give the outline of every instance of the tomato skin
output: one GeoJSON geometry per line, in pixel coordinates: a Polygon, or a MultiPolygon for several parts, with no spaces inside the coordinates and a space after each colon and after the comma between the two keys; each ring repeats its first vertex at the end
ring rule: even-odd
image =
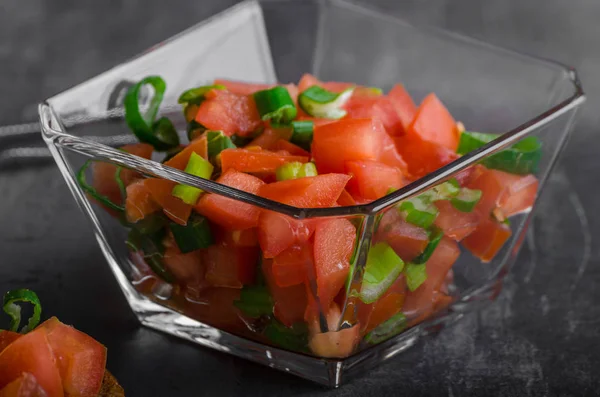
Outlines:
{"type": "Polygon", "coordinates": [[[375,242],[385,241],[404,261],[410,261],[423,252],[429,241],[429,237],[427,233],[424,229],[406,222],[394,207],[385,213],[382,218],[375,236],[375,242]]]}
{"type": "Polygon", "coordinates": [[[312,247],[307,243],[300,245],[293,245],[274,257],[272,267],[273,278],[279,287],[288,287],[304,283],[307,278],[307,268],[314,266],[312,247]]]}
{"type": "Polygon", "coordinates": [[[464,247],[468,249],[472,254],[479,258],[484,262],[488,262],[492,260],[512,234],[510,227],[489,218],[483,220],[477,229],[467,236],[462,242],[464,247]]]}
{"type": "Polygon", "coordinates": [[[516,181],[508,186],[503,195],[499,199],[498,205],[506,218],[528,210],[534,205],[539,186],[539,182],[535,176],[531,175],[526,175],[521,177],[516,181]]]}
{"type": "Polygon", "coordinates": [[[262,268],[266,283],[273,298],[274,302],[274,316],[281,322],[288,327],[304,320],[304,315],[307,305],[307,298],[304,285],[300,284],[288,287],[282,287],[278,285],[273,274],[273,260],[264,258],[262,262],[262,268]]]}
{"type": "Polygon", "coordinates": [[[441,229],[445,235],[457,241],[461,241],[463,239],[476,229],[481,220],[480,214],[475,211],[467,213],[457,210],[448,200],[440,200],[435,203],[435,205],[438,209],[439,213],[434,223],[437,227],[441,229]]]}
{"type": "Polygon", "coordinates": [[[164,213],[173,221],[181,225],[186,225],[192,209],[192,206],[187,204],[178,198],[172,195],[172,191],[176,183],[172,181],[159,178],[148,178],[144,180],[145,188],[150,192],[151,199],[158,204],[162,208],[164,213]]]}
{"type": "Polygon", "coordinates": [[[250,95],[257,91],[263,90],[271,88],[275,86],[274,84],[256,83],[250,83],[239,81],[223,79],[215,79],[214,82],[215,85],[220,85],[225,86],[227,90],[235,94],[240,95],[250,95]]]}
{"type": "Polygon", "coordinates": [[[101,388],[105,370],[107,354],[107,349],[101,344],[88,335],[60,322],[55,316],[38,326],[46,331],[49,343],[54,354],[66,396],[96,396],[101,388]]]}
{"type": "Polygon", "coordinates": [[[235,288],[238,289],[254,282],[256,274],[256,266],[259,256],[259,252],[257,248],[253,247],[234,247],[223,243],[211,245],[203,252],[206,269],[205,279],[211,285],[215,287],[235,288]]]}
{"type": "Polygon", "coordinates": [[[378,160],[381,154],[383,142],[386,134],[382,122],[376,119],[344,119],[321,126],[315,127],[312,146],[312,154],[319,173],[344,173],[345,162],[355,160],[378,160]]]}
{"type": "Polygon", "coordinates": [[[223,172],[230,170],[235,170],[240,172],[259,173],[274,173],[278,167],[287,163],[294,162],[299,162],[304,163],[308,162],[309,158],[304,156],[294,156],[287,154],[282,154],[265,150],[231,149],[227,149],[221,152],[221,164],[223,172]]]}
{"type": "MultiPolygon", "coordinates": [[[[256,206],[216,194],[212,193],[206,193],[200,198],[194,207],[196,211],[215,223],[229,230],[242,230],[252,228],[257,226],[260,209],[256,206]]],[[[218,183],[254,194],[257,194],[264,182],[253,176],[232,170],[220,176],[217,180],[218,183]]]]}
{"type": "Polygon", "coordinates": [[[382,143],[381,153],[378,161],[388,166],[396,168],[400,170],[405,177],[410,177],[410,173],[408,171],[408,165],[399,152],[394,141],[391,137],[386,134],[383,136],[382,143]]]}
{"type": "Polygon", "coordinates": [[[402,128],[401,132],[404,134],[408,131],[410,125],[414,119],[417,112],[417,108],[410,95],[401,84],[396,84],[388,94],[388,98],[394,109],[400,121],[402,128]]]}
{"type": "Polygon", "coordinates": [[[0,397],[45,397],[48,395],[46,393],[39,384],[33,375],[25,372],[22,375],[0,390],[0,397]]]}
{"type": "Polygon", "coordinates": [[[325,220],[318,223],[315,230],[314,239],[314,269],[317,287],[317,293],[322,307],[328,307],[345,283],[350,267],[350,259],[353,252],[356,236],[356,230],[353,224],[349,220],[341,218],[325,220]]]}
{"type": "Polygon", "coordinates": [[[312,155],[307,151],[300,147],[288,141],[283,139],[279,139],[274,146],[275,150],[284,150],[295,156],[301,156],[306,157],[310,159],[312,155]]]}
{"type": "Polygon", "coordinates": [[[452,116],[436,95],[432,93],[427,96],[423,101],[417,111],[413,121],[409,127],[407,134],[418,136],[424,140],[435,143],[455,152],[458,146],[459,138],[459,134],[456,122],[452,116]]]}
{"type": "Polygon", "coordinates": [[[324,174],[312,177],[307,177],[277,182],[264,185],[260,188],[259,195],[263,197],[289,205],[301,208],[316,208],[331,207],[335,204],[351,177],[345,174],[324,174]]]}
{"type": "Polygon", "coordinates": [[[351,194],[345,189],[344,189],[340,195],[338,199],[337,204],[341,206],[353,206],[357,204],[355,200],[351,194]]]}
{"type": "Polygon", "coordinates": [[[229,136],[236,134],[243,136],[249,135],[261,125],[261,120],[252,96],[246,95],[240,95],[224,90],[217,90],[213,89],[205,95],[206,98],[199,107],[195,120],[208,129],[213,130],[221,130],[225,134],[229,136]]]}
{"type": "Polygon", "coordinates": [[[349,190],[366,199],[375,200],[384,196],[392,189],[398,189],[406,184],[402,173],[398,168],[392,167],[386,165],[375,161],[364,160],[362,161],[352,161],[346,162],[346,168],[348,173],[352,175],[352,178],[348,185],[349,190]]]}
{"type": "Polygon", "coordinates": [[[456,242],[444,236],[428,261],[426,267],[427,278],[423,284],[414,291],[407,291],[406,298],[402,310],[411,321],[411,325],[422,321],[433,313],[436,293],[440,289],[452,266],[458,258],[460,254],[460,250],[456,242]]]}
{"type": "Polygon", "coordinates": [[[144,218],[150,214],[161,210],[160,205],[153,200],[151,194],[143,180],[136,180],[126,188],[126,194],[125,209],[126,217],[129,222],[134,223],[144,218]]]}
{"type": "Polygon", "coordinates": [[[302,244],[307,242],[315,230],[314,222],[310,220],[297,220],[280,213],[265,210],[260,213],[258,225],[258,239],[264,258],[274,258],[290,247],[295,244],[302,244]]]}
{"type": "Polygon", "coordinates": [[[187,146],[173,157],[163,164],[183,171],[186,167],[189,161],[189,159],[192,153],[195,153],[207,160],[208,160],[208,155],[207,138],[205,134],[191,141],[189,145],[187,146]]]}
{"type": "Polygon", "coordinates": [[[0,388],[3,388],[26,372],[34,376],[49,397],[64,397],[62,381],[48,337],[47,332],[44,328],[39,327],[16,340],[4,349],[0,355],[0,388]]]}

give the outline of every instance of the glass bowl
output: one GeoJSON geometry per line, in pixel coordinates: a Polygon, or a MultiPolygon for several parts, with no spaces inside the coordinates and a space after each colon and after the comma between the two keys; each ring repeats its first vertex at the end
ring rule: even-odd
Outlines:
{"type": "MultiPolygon", "coordinates": [[[[496,297],[520,247],[531,215],[530,206],[522,208],[511,201],[515,215],[502,226],[463,230],[453,229],[453,218],[444,226],[446,235],[425,268],[430,281],[408,293],[403,279],[400,290],[382,296],[374,303],[364,303],[360,291],[371,247],[385,241],[397,252],[410,246],[406,236],[385,234],[401,227],[398,205],[430,191],[451,179],[474,178],[498,153],[532,135],[542,147],[533,183],[523,188],[498,179],[500,189],[528,190],[531,205],[547,178],[571,130],[577,108],[586,100],[574,69],[485,44],[453,33],[415,26],[385,14],[344,1],[245,1],[152,48],[139,56],[44,102],[39,108],[43,136],[80,208],[90,217],[99,244],[133,312],[143,325],[225,352],[246,358],[329,386],[336,387],[413,345],[419,338],[432,334],[496,297]],[[216,78],[267,83],[296,81],[307,71],[324,80],[349,81],[386,90],[401,81],[417,102],[433,91],[470,131],[497,132],[500,137],[382,198],[366,204],[331,208],[296,208],[197,177],[161,164],[160,158],[146,159],[115,149],[136,140],[124,121],[123,96],[133,83],[149,75],[162,75],[168,86],[159,114],[169,116],[183,138],[187,127],[176,97],[186,88],[209,83],[216,78]],[[159,276],[150,259],[126,247],[130,227],[85,194],[77,178],[89,176],[78,172],[89,159],[115,170],[124,169],[175,183],[190,185],[232,200],[233,204],[267,212],[288,224],[343,225],[313,239],[326,252],[342,238],[340,230],[350,230],[355,244],[342,291],[335,299],[338,314],[323,305],[325,286],[310,275],[306,285],[278,289],[274,311],[281,311],[285,301],[310,300],[314,309],[308,335],[300,328],[269,327],[272,317],[247,318],[232,302],[240,299],[240,285],[216,284],[208,290],[178,273],[175,280],[159,276]],[[371,321],[384,297],[400,315],[378,327],[371,321]],[[447,257],[459,256],[451,271],[436,274],[435,266],[448,266],[447,257]],[[474,250],[483,235],[487,245],[474,250]],[[493,259],[485,253],[501,247],[493,259]],[[461,244],[455,242],[468,234],[461,244]]],[[[228,252],[227,248],[211,258],[197,257],[205,278],[219,276],[219,270],[252,259],[265,274],[274,266],[271,259],[258,260],[262,255],[255,250],[228,252]]],[[[391,316],[378,311],[379,323],[391,316]]],[[[406,273],[395,274],[394,286],[406,273]]],[[[303,321],[303,313],[288,322],[303,321]]]]}

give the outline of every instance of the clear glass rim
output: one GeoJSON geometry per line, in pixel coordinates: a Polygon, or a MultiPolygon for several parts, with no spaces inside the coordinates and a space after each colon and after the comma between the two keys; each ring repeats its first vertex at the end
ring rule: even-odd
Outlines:
{"type": "MultiPolygon", "coordinates": [[[[436,28],[415,26],[399,18],[383,14],[373,9],[347,1],[337,0],[327,0],[326,2],[338,4],[356,9],[363,13],[375,14],[381,18],[439,35],[448,36],[493,50],[499,50],[516,57],[522,57],[560,68],[573,86],[573,95],[513,129],[503,133],[496,139],[478,149],[467,154],[386,196],[367,204],[329,208],[300,208],[287,205],[205,179],[194,176],[152,160],[145,159],[123,152],[104,144],[69,134],[57,113],[47,100],[38,106],[42,136],[48,145],[57,145],[93,158],[104,159],[149,175],[200,188],[206,191],[287,215],[297,219],[357,215],[372,215],[394,204],[411,197],[451,177],[458,172],[475,164],[480,160],[514,143],[546,125],[558,117],[584,103],[586,98],[576,70],[572,67],[552,61],[523,54],[451,32],[436,28]]],[[[210,20],[248,3],[252,4],[261,3],[254,0],[247,0],[209,18],[210,20]]],[[[195,25],[163,42],[171,42],[197,26],[195,25]]],[[[132,58],[137,59],[144,53],[132,58]]],[[[102,74],[93,78],[98,79],[102,74]]],[[[112,116],[107,114],[107,119],[112,116]]]]}

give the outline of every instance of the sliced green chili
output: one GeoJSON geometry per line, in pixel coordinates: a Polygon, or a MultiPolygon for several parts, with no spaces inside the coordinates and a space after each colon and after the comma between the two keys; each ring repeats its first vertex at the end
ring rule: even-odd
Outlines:
{"type": "Polygon", "coordinates": [[[211,130],[207,131],[208,151],[208,155],[211,159],[220,154],[223,150],[231,148],[236,148],[236,145],[232,142],[231,138],[227,136],[221,131],[214,131],[211,130]]]}
{"type": "Polygon", "coordinates": [[[313,140],[314,124],[313,120],[296,120],[291,123],[293,130],[292,136],[290,140],[293,143],[307,150],[310,150],[310,146],[313,140]]]}
{"type": "Polygon", "coordinates": [[[482,196],[482,191],[473,189],[466,188],[462,188],[457,196],[453,197],[450,201],[453,206],[458,210],[462,212],[472,212],[482,196]]]}
{"type": "Polygon", "coordinates": [[[334,93],[315,85],[310,87],[301,93],[298,98],[299,106],[307,113],[312,116],[316,117],[334,119],[339,119],[345,116],[347,112],[342,107],[352,95],[354,88],[349,88],[340,93],[334,93]]]}
{"type": "Polygon", "coordinates": [[[422,264],[408,263],[407,264],[404,271],[406,278],[407,285],[410,291],[414,291],[425,282],[427,278],[426,267],[425,263],[422,264]]]}
{"type": "Polygon", "coordinates": [[[373,344],[377,344],[382,342],[398,334],[407,328],[408,324],[406,316],[402,313],[397,313],[383,323],[378,326],[366,335],[364,339],[366,343],[373,344]]]}
{"type": "Polygon", "coordinates": [[[141,142],[150,143],[157,151],[164,151],[179,145],[179,138],[175,129],[170,120],[164,117],[155,122],[159,107],[162,101],[166,87],[166,84],[162,78],[158,76],[150,76],[143,79],[128,90],[124,98],[125,116],[126,123],[141,142]],[[154,90],[154,94],[146,111],[143,114],[140,109],[139,96],[141,88],[145,85],[151,85],[154,90]]]}
{"type": "Polygon", "coordinates": [[[206,248],[213,244],[214,239],[207,219],[200,215],[195,213],[193,213],[185,226],[172,222],[168,225],[173,235],[176,243],[182,253],[188,253],[200,249],[206,248]]]}
{"type": "Polygon", "coordinates": [[[15,332],[19,332],[18,329],[21,322],[21,306],[17,303],[21,303],[25,302],[33,305],[33,314],[29,319],[27,325],[20,330],[20,333],[26,333],[34,329],[39,324],[41,315],[41,304],[36,293],[28,289],[19,289],[15,290],[9,291],[4,295],[3,304],[3,309],[11,318],[10,331],[15,332]]]}
{"type": "Polygon", "coordinates": [[[294,162],[290,162],[292,163],[287,163],[281,166],[276,169],[276,179],[279,181],[295,179],[306,177],[317,176],[318,174],[316,167],[313,162],[306,163],[294,162]]]}
{"type": "MultiPolygon", "coordinates": [[[[87,183],[86,177],[85,173],[87,169],[94,160],[87,160],[84,164],[79,170],[77,174],[77,181],[79,185],[84,191],[106,207],[115,211],[124,212],[124,207],[120,205],[113,203],[108,197],[97,192],[95,188],[87,183]]],[[[117,175],[115,172],[115,176],[117,175]]]]}
{"type": "MultiPolygon", "coordinates": [[[[510,147],[485,158],[481,161],[486,167],[521,175],[533,173],[537,172],[542,153],[540,140],[534,136],[530,136],[523,139],[510,147]]],[[[463,132],[460,138],[457,153],[463,155],[479,148],[499,137],[499,134],[492,134],[473,132],[463,132]]]]}
{"type": "MultiPolygon", "coordinates": [[[[185,168],[185,172],[205,179],[210,179],[214,168],[212,164],[194,152],[190,156],[188,163],[185,168]]],[[[173,186],[172,195],[179,198],[187,204],[194,205],[202,192],[202,189],[187,185],[180,184],[173,186]]]]}
{"type": "Polygon", "coordinates": [[[300,323],[295,324],[291,327],[287,327],[281,323],[274,319],[266,326],[266,327],[263,333],[274,345],[289,350],[306,352],[308,343],[308,332],[306,324],[300,323]]]}
{"type": "Polygon", "coordinates": [[[424,264],[428,261],[435,250],[439,244],[444,234],[441,229],[435,228],[430,235],[429,241],[423,252],[413,260],[413,264],[424,264]]]}
{"type": "Polygon", "coordinates": [[[268,316],[273,314],[273,306],[274,304],[270,294],[266,286],[262,285],[256,285],[252,286],[244,286],[241,291],[239,300],[234,301],[234,306],[238,308],[245,315],[252,318],[258,318],[262,316],[268,316]]]}
{"type": "Polygon", "coordinates": [[[404,262],[386,242],[380,242],[371,247],[368,254],[359,296],[362,301],[368,304],[377,301],[390,287],[401,273],[404,267],[404,262]]]}
{"type": "Polygon", "coordinates": [[[194,104],[198,105],[204,101],[206,93],[213,89],[221,90],[225,90],[226,88],[225,86],[217,84],[213,85],[202,86],[190,89],[183,92],[178,99],[178,103],[183,104],[194,104]]]}
{"type": "Polygon", "coordinates": [[[297,115],[297,109],[287,89],[282,86],[276,86],[270,89],[258,91],[253,94],[253,97],[262,120],[271,120],[275,123],[282,123],[286,124],[291,122],[297,115]]]}

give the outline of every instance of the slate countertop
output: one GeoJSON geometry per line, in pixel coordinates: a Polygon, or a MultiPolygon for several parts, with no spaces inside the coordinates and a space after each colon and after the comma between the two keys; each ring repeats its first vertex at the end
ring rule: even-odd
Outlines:
{"type": "MultiPolygon", "coordinates": [[[[599,26],[600,3],[583,0],[564,2],[558,0],[422,1],[401,1],[376,1],[374,6],[414,21],[450,29],[520,51],[558,60],[577,68],[589,97],[560,164],[544,190],[529,237],[501,296],[486,311],[470,314],[444,332],[337,390],[326,390],[311,383],[240,359],[201,348],[139,326],[118,289],[91,232],[89,223],[77,208],[56,168],[50,163],[26,167],[0,167],[0,291],[26,286],[41,294],[45,311],[101,340],[109,348],[109,368],[121,382],[129,396],[279,396],[283,395],[364,396],[401,395],[422,396],[519,396],[530,395],[572,396],[600,394],[600,288],[600,254],[596,242],[600,234],[600,214],[594,210],[600,193],[598,172],[600,144],[596,137],[599,123],[600,65],[599,26]]],[[[141,0],[102,2],[85,1],[1,0],[0,17],[0,126],[36,120],[36,103],[101,72],[169,36],[233,4],[235,0],[175,1],[141,0]]],[[[20,145],[18,140],[0,141],[0,145],[20,145]]]]}

